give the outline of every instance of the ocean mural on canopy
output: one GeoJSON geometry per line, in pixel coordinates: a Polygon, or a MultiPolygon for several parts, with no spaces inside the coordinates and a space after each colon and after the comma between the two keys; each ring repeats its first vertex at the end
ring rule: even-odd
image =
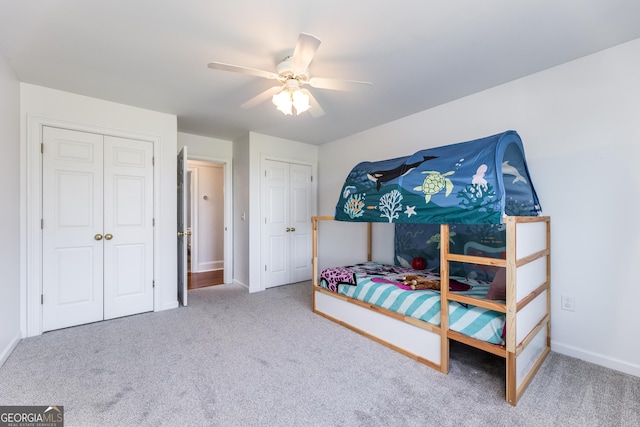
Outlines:
{"type": "Polygon", "coordinates": [[[541,214],[540,205],[528,171],[521,139],[516,131],[507,131],[500,134],[466,142],[422,150],[410,156],[375,162],[363,162],[356,165],[348,175],[342,188],[335,212],[335,219],[343,221],[403,223],[464,224],[501,223],[504,215],[521,216],[536,216],[541,214]]]}

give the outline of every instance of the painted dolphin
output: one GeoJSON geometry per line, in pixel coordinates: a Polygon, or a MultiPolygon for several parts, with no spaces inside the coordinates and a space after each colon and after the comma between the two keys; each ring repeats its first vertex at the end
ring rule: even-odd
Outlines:
{"type": "Polygon", "coordinates": [[[527,181],[519,172],[514,166],[509,165],[508,161],[506,161],[502,163],[502,169],[503,175],[511,175],[515,177],[512,183],[516,183],[516,182],[520,181],[526,184],[528,182],[527,181]]]}
{"type": "Polygon", "coordinates": [[[356,193],[356,187],[354,186],[346,186],[343,192],[343,198],[347,198],[350,194],[352,194],[356,193]]]}
{"type": "Polygon", "coordinates": [[[413,163],[408,164],[404,163],[393,169],[388,170],[384,170],[372,172],[367,175],[370,180],[376,182],[376,189],[379,191],[382,183],[387,182],[405,175],[423,163],[429,160],[437,158],[437,156],[423,156],[423,160],[413,163]]]}

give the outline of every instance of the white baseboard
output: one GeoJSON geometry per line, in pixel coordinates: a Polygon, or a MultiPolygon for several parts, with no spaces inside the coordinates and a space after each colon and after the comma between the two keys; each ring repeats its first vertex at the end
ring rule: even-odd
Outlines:
{"type": "Polygon", "coordinates": [[[244,287],[248,289],[249,289],[249,286],[241,282],[234,279],[232,282],[234,284],[236,284],[244,287]]]}
{"type": "Polygon", "coordinates": [[[638,377],[640,377],[640,365],[614,358],[601,354],[560,343],[552,341],[551,346],[552,351],[573,357],[611,369],[638,377]]]}
{"type": "Polygon", "coordinates": [[[219,260],[217,261],[203,262],[198,264],[192,272],[197,273],[211,271],[224,269],[224,262],[223,260],[219,260]]]}
{"type": "Polygon", "coordinates": [[[179,303],[176,299],[175,301],[167,302],[166,302],[158,309],[153,311],[163,311],[165,310],[177,308],[179,305],[179,303]]]}
{"type": "Polygon", "coordinates": [[[19,331],[16,335],[8,344],[2,351],[0,354],[0,368],[4,364],[11,354],[20,341],[21,339],[21,335],[19,331]]]}

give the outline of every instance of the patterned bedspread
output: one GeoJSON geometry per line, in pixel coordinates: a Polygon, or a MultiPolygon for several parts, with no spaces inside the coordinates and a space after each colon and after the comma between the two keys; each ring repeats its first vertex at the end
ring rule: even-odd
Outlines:
{"type": "MultiPolygon", "coordinates": [[[[439,278],[436,274],[402,267],[375,263],[364,263],[348,267],[331,268],[323,270],[320,276],[320,285],[329,290],[408,316],[425,321],[434,325],[440,325],[440,292],[431,290],[405,290],[401,285],[403,275],[416,274],[433,278],[439,278]]],[[[449,319],[450,329],[480,340],[496,344],[504,344],[503,333],[505,322],[504,314],[487,309],[450,301],[449,306],[449,319]]],[[[462,293],[471,297],[485,298],[490,284],[478,281],[471,281],[455,276],[456,281],[469,284],[472,288],[462,293]]]]}
{"type": "Polygon", "coordinates": [[[328,268],[322,271],[320,278],[323,287],[338,293],[338,285],[342,284],[355,286],[357,283],[357,277],[363,278],[372,277],[384,277],[388,280],[395,280],[401,283],[403,275],[421,274],[425,274],[425,272],[399,266],[388,265],[370,262],[343,267],[338,267],[328,268]]]}

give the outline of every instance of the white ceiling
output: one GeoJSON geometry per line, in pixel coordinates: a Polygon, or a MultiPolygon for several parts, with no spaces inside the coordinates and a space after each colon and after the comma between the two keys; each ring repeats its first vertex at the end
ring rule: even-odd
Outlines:
{"type": "Polygon", "coordinates": [[[634,0],[242,0],[0,0],[0,49],[20,81],[177,115],[179,131],[231,140],[249,131],[319,145],[364,130],[640,37],[640,1],[634,0]],[[249,110],[239,106],[274,84],[271,80],[206,68],[212,60],[275,72],[275,64],[293,51],[299,32],[316,35],[322,42],[310,67],[311,76],[371,81],[374,89],[364,94],[311,89],[327,115],[314,119],[307,113],[295,117],[281,115],[269,100],[249,110]]]}

